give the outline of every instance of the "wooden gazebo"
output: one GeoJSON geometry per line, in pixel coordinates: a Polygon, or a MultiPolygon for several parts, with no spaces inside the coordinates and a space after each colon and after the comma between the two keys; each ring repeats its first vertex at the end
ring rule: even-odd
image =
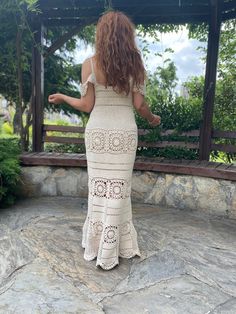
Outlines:
{"type": "MultiPolygon", "coordinates": [[[[218,130],[213,130],[212,126],[218,54],[219,46],[220,30],[222,21],[236,18],[236,0],[150,0],[146,1],[140,0],[135,0],[131,1],[121,0],[39,0],[39,7],[43,13],[34,16],[31,20],[32,26],[35,32],[35,44],[33,50],[32,81],[32,92],[33,98],[32,102],[33,116],[33,152],[43,152],[43,143],[46,141],[52,141],[65,142],[66,140],[59,140],[46,135],[47,130],[54,130],[78,132],[84,131],[78,127],[58,127],[47,125],[43,125],[43,111],[44,107],[43,102],[44,78],[44,59],[50,54],[54,52],[82,28],[87,25],[97,22],[98,18],[105,10],[109,6],[116,10],[120,10],[130,16],[134,23],[146,25],[155,24],[171,24],[200,23],[204,22],[209,24],[207,55],[203,101],[203,115],[201,127],[197,132],[199,136],[199,142],[195,148],[199,148],[200,161],[208,161],[211,150],[216,149],[236,153],[236,147],[233,145],[214,144],[213,138],[236,138],[236,131],[226,132],[218,130]],[[46,50],[38,48],[43,46],[43,27],[51,27],[70,26],[71,30],[60,38],[46,50]]],[[[25,158],[23,162],[27,164],[34,164],[25,158]]],[[[155,147],[163,147],[161,143],[155,147]]],[[[67,137],[68,142],[72,140],[67,137]]],[[[77,139],[78,144],[81,139],[77,139]]],[[[196,132],[192,136],[196,136],[196,132]]],[[[234,176],[236,180],[236,172],[234,176]]]]}

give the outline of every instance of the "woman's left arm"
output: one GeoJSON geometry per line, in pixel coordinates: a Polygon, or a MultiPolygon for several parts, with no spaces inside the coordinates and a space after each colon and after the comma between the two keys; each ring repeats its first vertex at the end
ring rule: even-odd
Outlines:
{"type": "MultiPolygon", "coordinates": [[[[79,99],[77,98],[68,96],[64,94],[58,93],[50,95],[49,94],[48,101],[51,103],[56,104],[60,104],[64,102],[68,104],[77,110],[89,113],[92,111],[94,104],[95,100],[94,87],[92,83],[88,81],[88,83],[87,81],[88,86],[86,94],[79,99]]],[[[90,71],[89,65],[87,59],[86,59],[82,65],[82,85],[85,81],[86,83],[86,79],[89,75],[89,71],[90,71]]]]}

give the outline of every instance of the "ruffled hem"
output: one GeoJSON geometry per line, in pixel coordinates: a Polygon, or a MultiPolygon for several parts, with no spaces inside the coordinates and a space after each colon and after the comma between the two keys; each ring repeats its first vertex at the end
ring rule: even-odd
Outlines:
{"type": "Polygon", "coordinates": [[[141,84],[139,87],[135,86],[133,88],[133,92],[138,92],[145,96],[146,94],[146,88],[145,84],[141,84]]]}
{"type": "Polygon", "coordinates": [[[82,97],[86,95],[88,88],[88,83],[91,82],[93,84],[95,84],[95,78],[93,74],[94,73],[91,73],[85,82],[80,84],[80,93],[82,97]]]}
{"type": "MultiPolygon", "coordinates": [[[[141,254],[139,250],[138,250],[129,255],[119,254],[118,256],[118,260],[110,264],[106,264],[102,262],[97,261],[96,266],[98,267],[99,265],[102,269],[107,270],[113,269],[116,265],[119,265],[119,257],[129,259],[134,257],[137,256],[141,257],[141,254]]],[[[84,259],[87,261],[91,261],[97,258],[98,254],[95,254],[90,256],[84,255],[84,259]]],[[[81,245],[83,246],[81,247],[85,249],[85,246],[81,245]]]]}
{"type": "Polygon", "coordinates": [[[113,248],[116,252],[117,256],[112,259],[114,260],[110,263],[106,263],[101,260],[104,258],[98,258],[99,255],[100,257],[99,250],[103,250],[101,241],[102,237],[102,232],[99,238],[94,238],[90,238],[91,241],[89,242],[88,232],[89,218],[87,217],[84,223],[83,227],[82,244],[82,248],[87,249],[84,253],[84,260],[91,261],[97,258],[96,266],[99,266],[105,270],[109,270],[113,268],[119,264],[119,257],[129,259],[137,255],[137,256],[142,257],[137,243],[137,233],[135,229],[132,221],[129,221],[130,231],[130,238],[131,244],[133,248],[126,248],[121,246],[120,241],[120,235],[118,235],[118,240],[117,245],[113,248]],[[95,239],[97,240],[95,245],[95,239]]]}
{"type": "Polygon", "coordinates": [[[138,92],[142,94],[144,97],[146,94],[146,81],[144,81],[144,83],[139,85],[138,87],[136,84],[133,84],[133,80],[131,77],[130,82],[133,86],[132,91],[134,92],[138,92]]]}
{"type": "MultiPolygon", "coordinates": [[[[105,86],[101,84],[96,83],[96,79],[94,73],[92,72],[88,77],[86,81],[85,82],[80,84],[80,93],[82,97],[86,95],[88,88],[88,83],[90,82],[95,85],[95,84],[98,85],[103,86],[105,89],[105,86]]],[[[133,86],[132,91],[134,92],[138,92],[145,96],[146,94],[146,82],[145,80],[144,84],[140,84],[139,86],[135,85],[133,86]]],[[[132,84],[132,80],[130,80],[131,85],[132,84]]],[[[112,86],[107,86],[110,87],[112,86]]]]}

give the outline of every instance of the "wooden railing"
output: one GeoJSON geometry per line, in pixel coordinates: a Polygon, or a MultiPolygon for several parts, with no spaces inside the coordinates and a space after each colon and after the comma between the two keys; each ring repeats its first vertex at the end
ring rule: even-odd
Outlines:
{"type": "Polygon", "coordinates": [[[51,136],[47,135],[47,132],[50,131],[54,131],[66,133],[72,133],[83,134],[85,129],[84,127],[70,126],[50,125],[43,124],[43,142],[52,142],[56,143],[73,144],[84,144],[84,138],[78,137],[55,136],[51,136]]]}
{"type": "MultiPolygon", "coordinates": [[[[146,141],[138,140],[138,147],[150,147],[161,148],[173,146],[176,147],[183,147],[191,149],[199,149],[199,141],[194,142],[190,142],[186,141],[186,137],[189,138],[195,138],[199,137],[199,130],[194,130],[178,133],[174,130],[166,130],[159,135],[166,136],[174,134],[185,137],[185,140],[181,141],[165,141],[146,141]]],[[[85,127],[73,126],[67,126],[53,125],[43,124],[43,142],[51,142],[65,144],[84,144],[84,137],[55,136],[51,136],[46,133],[49,131],[54,131],[66,133],[71,133],[84,134],[85,127]]],[[[228,131],[212,130],[212,137],[211,150],[215,150],[230,153],[236,153],[236,144],[223,144],[215,143],[214,139],[236,139],[236,131],[228,131]]],[[[151,131],[147,129],[138,129],[138,135],[140,136],[148,134],[151,131]]]]}

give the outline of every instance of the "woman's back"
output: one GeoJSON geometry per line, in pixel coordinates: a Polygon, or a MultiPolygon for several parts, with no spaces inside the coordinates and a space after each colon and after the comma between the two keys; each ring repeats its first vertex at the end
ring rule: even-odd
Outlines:
{"type": "MultiPolygon", "coordinates": [[[[86,81],[82,86],[81,93],[85,94],[87,90],[88,82],[92,83],[94,87],[95,97],[95,103],[88,122],[86,128],[94,127],[94,126],[106,128],[120,128],[130,130],[136,130],[137,126],[135,120],[134,110],[132,96],[132,89],[131,87],[130,92],[127,96],[125,93],[118,93],[114,91],[112,86],[105,86],[103,73],[97,69],[95,65],[94,58],[90,57],[91,72],[86,81]]],[[[132,81],[128,76],[126,81],[130,81],[130,86],[132,86],[132,81]]]]}
{"type": "MultiPolygon", "coordinates": [[[[135,152],[137,147],[137,131],[138,133],[132,102],[132,91],[127,96],[123,94],[115,92],[111,86],[105,87],[105,85],[97,81],[97,76],[95,72],[93,59],[90,57],[91,72],[83,87],[86,91],[88,82],[93,83],[95,94],[95,103],[85,129],[85,137],[87,152],[88,153],[91,147],[97,152],[101,152],[101,147],[95,145],[99,142],[104,144],[104,152],[112,153],[112,149],[114,148],[113,153],[122,152],[135,152]],[[113,143],[113,137],[115,137],[115,142],[113,143]],[[117,148],[115,146],[117,142],[117,148]]],[[[129,162],[134,162],[134,154],[129,162]]],[[[123,159],[128,159],[124,154],[123,159]]],[[[108,154],[107,159],[111,158],[108,154]]],[[[122,158],[119,154],[118,158],[122,158]]]]}

